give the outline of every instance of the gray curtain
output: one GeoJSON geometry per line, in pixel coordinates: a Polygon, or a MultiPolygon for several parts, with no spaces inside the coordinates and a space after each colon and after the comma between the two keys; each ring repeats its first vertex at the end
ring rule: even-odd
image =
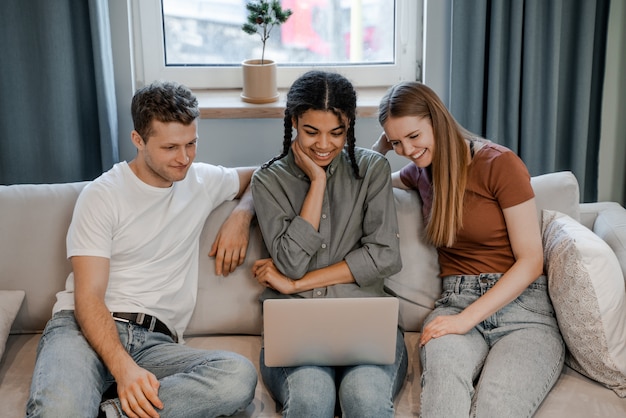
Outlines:
{"type": "Polygon", "coordinates": [[[581,187],[581,201],[595,201],[597,197],[597,184],[601,110],[609,4],[609,0],[453,0],[450,109],[459,122],[468,129],[512,149],[523,159],[532,176],[554,171],[569,170],[574,172],[581,187]]]}
{"type": "Polygon", "coordinates": [[[0,4],[0,140],[0,184],[65,182],[91,180],[118,161],[117,117],[108,8],[106,0],[3,0],[0,4]]]}

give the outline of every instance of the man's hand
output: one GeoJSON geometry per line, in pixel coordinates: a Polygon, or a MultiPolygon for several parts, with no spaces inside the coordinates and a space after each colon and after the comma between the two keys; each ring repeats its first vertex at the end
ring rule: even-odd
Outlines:
{"type": "Polygon", "coordinates": [[[104,301],[104,297],[108,281],[110,265],[108,258],[88,256],[72,256],[71,261],[74,273],[75,287],[75,315],[82,332],[94,351],[98,353],[117,382],[118,395],[124,412],[131,418],[160,417],[155,408],[162,409],[163,405],[158,396],[159,382],[153,374],[138,366],[121,344],[115,323],[104,301]]]}
{"type": "Polygon", "coordinates": [[[271,288],[283,294],[292,294],[297,292],[296,282],[282,274],[275,266],[271,258],[260,259],[255,262],[252,269],[253,274],[262,286],[271,288]]]}
{"type": "Polygon", "coordinates": [[[222,225],[218,233],[209,253],[209,257],[215,257],[215,262],[216,274],[226,276],[242,264],[245,259],[249,239],[251,216],[248,212],[235,209],[222,225]]]}
{"type": "Polygon", "coordinates": [[[159,414],[155,408],[159,409],[163,409],[163,404],[158,396],[158,390],[160,385],[155,375],[135,364],[125,368],[123,376],[116,376],[117,388],[118,396],[123,410],[128,417],[133,418],[158,418],[159,414]]]}

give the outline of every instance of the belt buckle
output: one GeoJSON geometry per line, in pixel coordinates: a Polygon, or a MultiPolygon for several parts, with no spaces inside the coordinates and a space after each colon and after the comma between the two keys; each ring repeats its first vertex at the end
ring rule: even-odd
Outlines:
{"type": "MultiPolygon", "coordinates": [[[[156,327],[160,322],[155,316],[147,315],[144,313],[137,313],[134,319],[128,319],[117,316],[112,312],[111,314],[114,320],[126,323],[131,323],[146,329],[151,332],[154,332],[156,327]],[[149,319],[149,321],[146,320],[149,319]]],[[[166,326],[163,327],[167,330],[167,334],[171,337],[177,342],[178,339],[176,334],[172,333],[166,326]]],[[[163,332],[162,330],[157,332],[163,332]]]]}
{"type": "Polygon", "coordinates": [[[152,332],[155,328],[157,320],[157,318],[153,316],[151,316],[150,323],[148,330],[152,332]]]}
{"type": "Polygon", "coordinates": [[[147,329],[151,332],[153,332],[157,322],[157,318],[154,316],[147,315],[141,312],[137,314],[137,315],[135,323],[138,325],[143,327],[147,329]],[[150,322],[148,326],[144,323],[147,316],[150,320],[150,322]]]}
{"type": "Polygon", "coordinates": [[[114,320],[126,323],[130,323],[130,320],[123,318],[121,318],[117,316],[112,312],[111,315],[112,316],[114,320]]]}

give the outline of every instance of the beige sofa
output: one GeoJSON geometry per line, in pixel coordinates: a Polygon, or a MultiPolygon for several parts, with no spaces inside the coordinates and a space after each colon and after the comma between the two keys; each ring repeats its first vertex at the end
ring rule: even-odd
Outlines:
{"type": "MultiPolygon", "coordinates": [[[[0,366],[0,415],[6,418],[23,417],[40,333],[50,316],[56,292],[63,288],[70,266],[65,256],[65,237],[75,200],[85,183],[0,186],[0,291],[25,290],[25,296],[13,323],[8,337],[0,366]]],[[[266,255],[258,229],[253,227],[247,262],[227,278],[214,275],[214,262],[207,255],[219,225],[233,207],[235,202],[228,202],[219,207],[207,220],[201,239],[198,299],[194,314],[185,336],[186,343],[195,347],[232,350],[247,356],[258,366],[262,323],[258,296],[261,290],[250,273],[251,262],[266,255]]],[[[431,309],[440,291],[435,251],[421,242],[419,238],[423,226],[420,220],[420,204],[414,192],[394,190],[400,225],[403,271],[387,280],[387,286],[401,301],[400,321],[407,331],[405,336],[410,355],[409,369],[405,384],[396,402],[397,417],[417,416],[419,412],[420,386],[420,367],[416,344],[423,319],[431,309]]],[[[532,178],[540,209],[553,209],[567,214],[592,229],[598,213],[609,213],[609,223],[603,220],[600,235],[610,243],[620,260],[622,272],[626,270],[626,210],[618,204],[608,202],[579,205],[578,184],[572,173],[562,172],[532,178]]],[[[538,410],[536,417],[611,417],[626,416],[626,398],[620,397],[613,391],[566,366],[554,388],[538,410]]],[[[269,417],[280,416],[268,392],[260,379],[254,401],[240,416],[269,417]]]]}

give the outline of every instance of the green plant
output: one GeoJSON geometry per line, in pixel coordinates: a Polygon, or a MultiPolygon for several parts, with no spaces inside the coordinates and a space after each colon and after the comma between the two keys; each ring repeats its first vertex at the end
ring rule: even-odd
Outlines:
{"type": "Polygon", "coordinates": [[[279,0],[255,0],[247,2],[246,7],[248,13],[247,22],[242,25],[242,30],[250,35],[257,34],[260,36],[262,43],[262,48],[261,65],[263,65],[266,42],[270,35],[270,33],[275,26],[279,26],[287,21],[293,12],[289,9],[282,9],[281,5],[279,0]]]}

